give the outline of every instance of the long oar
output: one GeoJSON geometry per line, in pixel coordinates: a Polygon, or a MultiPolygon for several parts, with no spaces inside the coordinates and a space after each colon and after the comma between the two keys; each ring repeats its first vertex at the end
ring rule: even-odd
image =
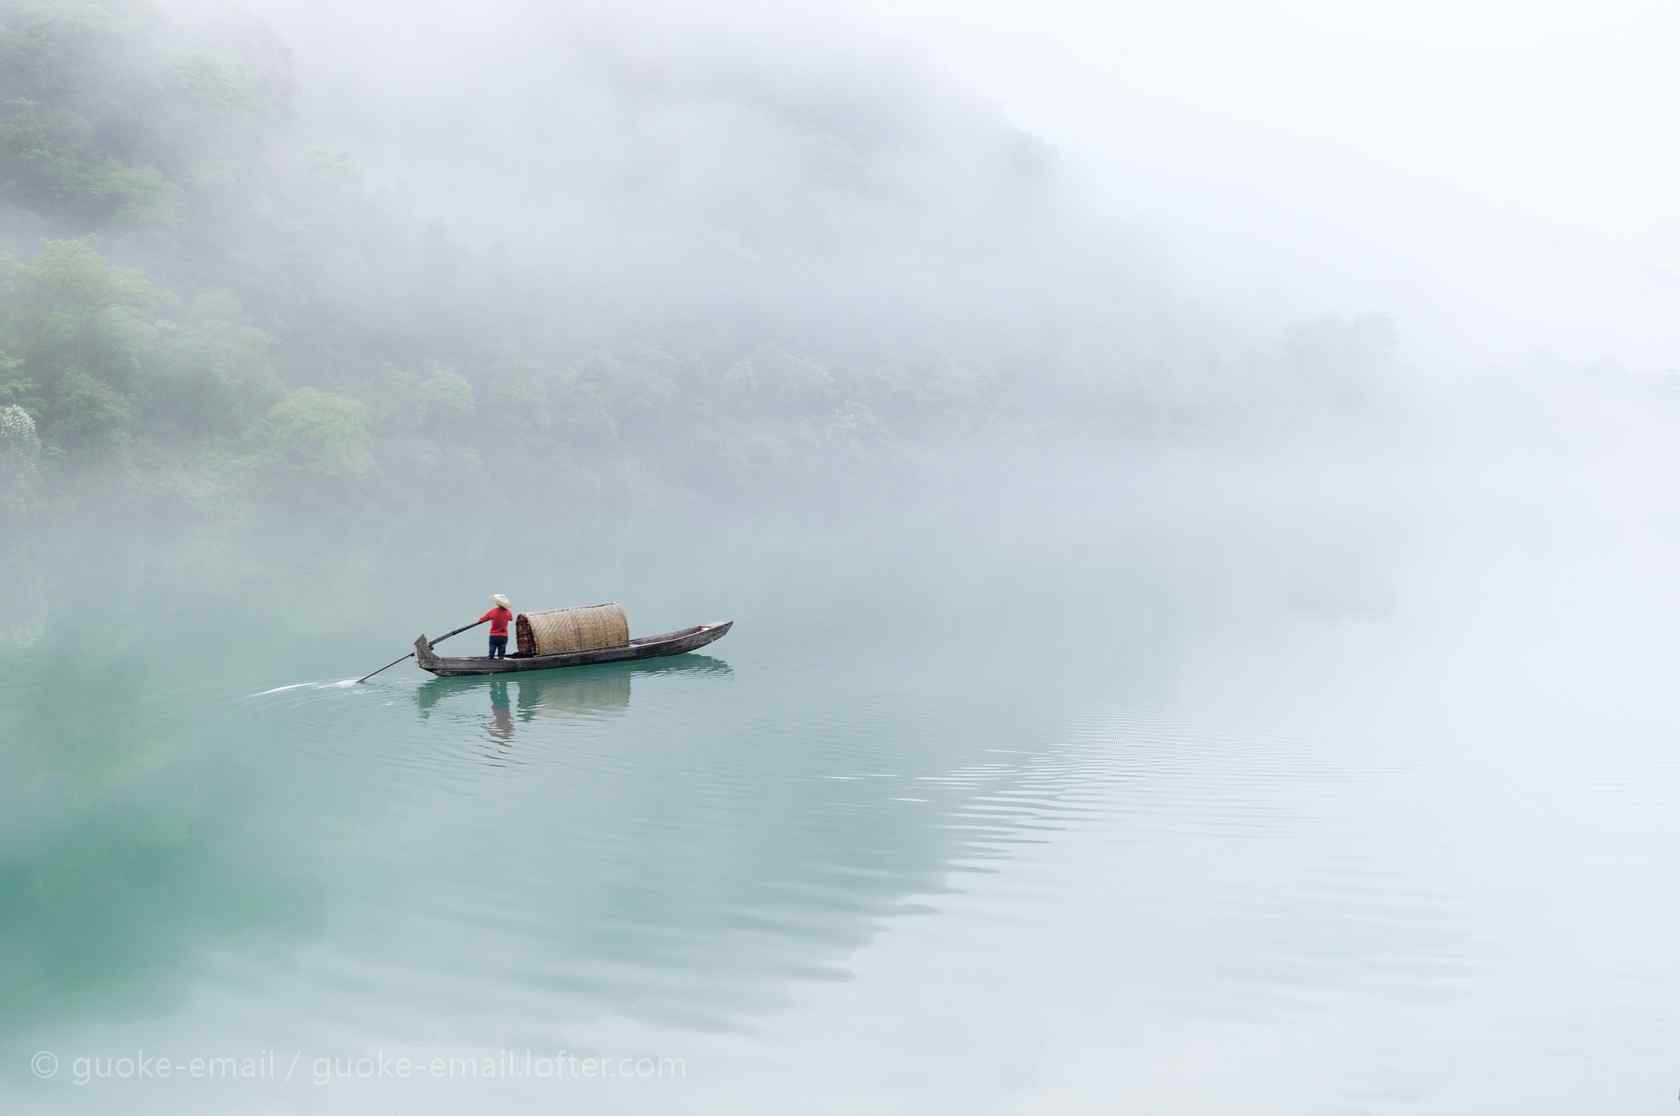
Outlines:
{"type": "MultiPolygon", "coordinates": [[[[429,646],[434,646],[439,642],[452,636],[479,626],[489,621],[481,620],[479,621],[453,630],[427,642],[429,646]]],[[[356,680],[360,683],[405,660],[414,656],[415,652],[411,651],[373,672],[356,680]]]]}

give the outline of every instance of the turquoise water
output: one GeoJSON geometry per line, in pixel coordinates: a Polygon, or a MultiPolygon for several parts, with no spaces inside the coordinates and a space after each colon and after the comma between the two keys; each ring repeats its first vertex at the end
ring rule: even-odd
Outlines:
{"type": "Polygon", "coordinates": [[[1666,854],[1679,828],[1664,634],[1678,598],[1648,574],[1674,541],[1631,519],[1578,548],[1547,527],[1559,506],[1461,537],[1338,507],[1335,531],[1233,481],[1151,500],[1144,484],[1094,518],[1041,499],[1033,516],[920,514],[639,524],[509,548],[503,540],[409,544],[210,533],[93,547],[66,533],[14,553],[11,583],[48,602],[41,638],[4,652],[0,1096],[12,1111],[592,1111],[1152,1111],[1393,1112],[1667,1110],[1679,1085],[1666,854]],[[412,641],[475,617],[490,590],[533,608],[618,597],[638,634],[731,617],[736,630],[700,655],[509,678],[432,680],[405,663],[364,685],[347,684],[412,641]]]}

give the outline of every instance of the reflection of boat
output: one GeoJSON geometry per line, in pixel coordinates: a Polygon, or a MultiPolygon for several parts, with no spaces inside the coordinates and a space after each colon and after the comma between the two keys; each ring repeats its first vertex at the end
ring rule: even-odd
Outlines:
{"type": "MultiPolygon", "coordinates": [[[[629,706],[632,676],[656,674],[732,674],[728,663],[705,655],[690,655],[654,661],[614,663],[567,672],[522,675],[513,680],[517,690],[512,705],[520,721],[527,721],[536,716],[561,716],[609,712],[629,706]]],[[[416,690],[416,701],[422,716],[427,717],[435,706],[450,698],[489,691],[492,713],[508,706],[506,677],[432,678],[416,690]]]]}
{"type": "Polygon", "coordinates": [[[480,675],[541,670],[679,655],[695,650],[722,638],[732,627],[732,621],[724,621],[632,640],[619,646],[557,654],[542,655],[520,652],[496,659],[484,657],[440,657],[432,653],[430,641],[423,634],[415,641],[415,660],[421,668],[439,676],[480,675]]]}

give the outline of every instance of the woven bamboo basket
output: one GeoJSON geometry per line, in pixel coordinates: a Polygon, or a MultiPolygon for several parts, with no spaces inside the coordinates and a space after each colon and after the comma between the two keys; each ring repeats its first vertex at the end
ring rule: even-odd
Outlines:
{"type": "Polygon", "coordinates": [[[629,641],[627,618],[622,606],[615,602],[589,606],[520,613],[516,620],[517,644],[519,651],[526,655],[552,655],[625,646],[629,641]]]}

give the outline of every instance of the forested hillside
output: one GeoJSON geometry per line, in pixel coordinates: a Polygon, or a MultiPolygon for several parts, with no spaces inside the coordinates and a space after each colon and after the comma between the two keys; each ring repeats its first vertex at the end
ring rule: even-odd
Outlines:
{"type": "Polygon", "coordinates": [[[167,515],[229,515],[256,504],[317,508],[324,485],[340,510],[379,501],[420,511],[434,501],[510,489],[506,465],[561,490],[594,493],[661,484],[723,492],[795,487],[945,439],[1031,438],[1046,416],[1104,439],[1177,437],[1201,423],[1253,418],[1261,363],[1336,407],[1363,398],[1389,361],[1393,338],[1385,320],[1330,321],[1258,345],[1226,331],[1160,289],[1119,230],[1082,212],[1062,183],[1054,153],[886,61],[841,81],[799,84],[797,67],[749,59],[708,63],[590,48],[567,60],[570,86],[551,108],[534,86],[499,85],[452,119],[419,104],[434,163],[516,184],[523,208],[466,232],[391,186],[430,172],[311,132],[288,45],[255,18],[233,14],[182,16],[142,0],[0,0],[0,488],[10,515],[56,506],[108,505],[167,515]]]}

